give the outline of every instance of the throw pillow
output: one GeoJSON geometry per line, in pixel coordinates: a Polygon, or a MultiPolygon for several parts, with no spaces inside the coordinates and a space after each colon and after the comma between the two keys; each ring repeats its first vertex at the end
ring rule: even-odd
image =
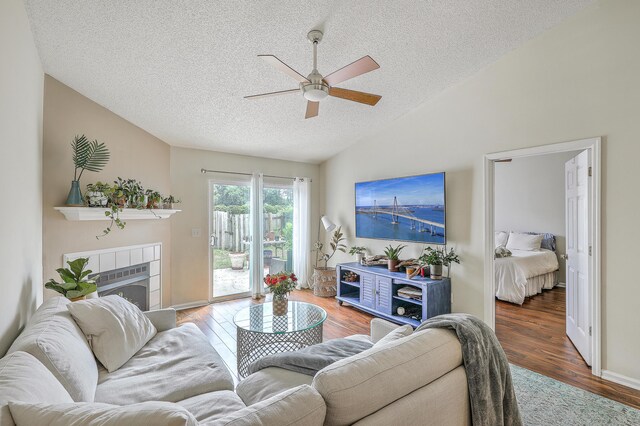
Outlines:
{"type": "Polygon", "coordinates": [[[150,321],[139,308],[118,295],[109,296],[70,303],[68,308],[72,316],[84,333],[96,357],[110,373],[122,366],[152,338],[156,335],[157,331],[150,321]]]}
{"type": "Polygon", "coordinates": [[[17,426],[67,426],[72,425],[95,426],[194,426],[198,424],[194,416],[185,409],[174,403],[153,401],[123,406],[119,406],[100,403],[70,403],[54,404],[11,402],[9,404],[10,411],[17,426]]]}
{"type": "Polygon", "coordinates": [[[410,325],[406,324],[395,329],[386,335],[373,345],[374,348],[378,347],[410,335],[413,333],[413,329],[410,325]]]}
{"type": "Polygon", "coordinates": [[[511,232],[509,236],[506,246],[507,249],[511,250],[519,250],[530,251],[539,250],[541,246],[543,235],[534,235],[519,233],[515,233],[511,232]]]}
{"type": "Polygon", "coordinates": [[[509,235],[507,232],[501,231],[496,231],[494,241],[495,247],[501,246],[505,246],[507,244],[509,235]]]}

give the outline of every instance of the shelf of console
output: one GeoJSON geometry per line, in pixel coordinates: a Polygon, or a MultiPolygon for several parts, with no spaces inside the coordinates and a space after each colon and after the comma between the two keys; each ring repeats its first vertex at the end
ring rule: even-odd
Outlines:
{"type": "MultiPolygon", "coordinates": [[[[102,221],[111,219],[104,214],[111,210],[99,207],[76,207],[62,206],[53,208],[61,213],[70,221],[102,221]]],[[[165,219],[182,210],[164,209],[140,209],[124,208],[119,214],[119,218],[124,221],[131,220],[165,219]]]]}

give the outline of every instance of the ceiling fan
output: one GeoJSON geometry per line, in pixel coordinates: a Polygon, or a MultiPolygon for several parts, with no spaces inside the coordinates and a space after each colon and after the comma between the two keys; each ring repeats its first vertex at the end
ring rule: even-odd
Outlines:
{"type": "Polygon", "coordinates": [[[306,78],[273,55],[257,55],[271,65],[293,78],[299,82],[299,88],[248,96],[244,99],[255,99],[292,93],[301,92],[307,101],[305,119],[314,117],[318,115],[320,101],[328,96],[340,98],[373,106],[380,100],[382,96],[335,87],[335,85],[368,72],[378,69],[379,65],[369,56],[365,56],[358,60],[324,77],[317,71],[317,45],[322,40],[323,34],[320,30],[313,30],[308,33],[307,37],[313,45],[313,70],[306,78]]]}

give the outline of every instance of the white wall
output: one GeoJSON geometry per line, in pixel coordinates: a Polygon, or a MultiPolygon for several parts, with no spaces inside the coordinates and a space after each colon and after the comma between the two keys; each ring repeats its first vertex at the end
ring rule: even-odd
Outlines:
{"type": "MultiPolygon", "coordinates": [[[[637,214],[640,209],[640,199],[632,192],[639,181],[640,135],[640,48],[640,2],[631,0],[612,0],[600,2],[509,54],[469,79],[442,93],[389,125],[385,130],[350,147],[321,166],[325,180],[324,202],[328,216],[344,225],[351,237],[349,243],[354,243],[353,183],[357,181],[440,171],[447,171],[447,233],[450,245],[457,247],[463,263],[452,271],[453,311],[464,311],[483,317],[484,284],[483,247],[483,156],[488,153],[597,136],[603,136],[603,317],[603,368],[640,381],[640,311],[638,307],[640,288],[637,284],[637,242],[640,238],[637,214]]],[[[382,241],[362,240],[357,242],[380,252],[386,243],[382,241]]],[[[416,255],[421,247],[415,244],[405,255],[416,255]]],[[[337,261],[346,261],[350,256],[341,255],[337,261]]]]}
{"type": "Polygon", "coordinates": [[[181,200],[180,208],[183,211],[172,218],[172,259],[172,304],[177,305],[209,300],[209,253],[208,182],[214,175],[200,173],[201,168],[245,173],[258,172],[277,176],[308,177],[312,179],[311,190],[311,217],[312,239],[319,220],[318,214],[321,184],[318,165],[253,157],[208,151],[171,147],[171,182],[172,190],[181,200]],[[201,236],[193,238],[191,231],[194,227],[201,229],[201,236]]]}
{"type": "Polygon", "coordinates": [[[564,153],[517,158],[510,162],[499,162],[495,164],[495,230],[505,231],[551,233],[556,236],[557,253],[560,266],[559,281],[565,283],[565,261],[559,257],[566,250],[565,211],[564,171],[565,162],[577,155],[577,151],[564,153]]]}
{"type": "Polygon", "coordinates": [[[3,183],[3,195],[4,205],[0,214],[0,335],[0,356],[4,354],[29,316],[42,301],[42,237],[41,233],[42,209],[42,120],[43,98],[43,73],[22,0],[3,0],[0,5],[0,179],[3,183]]]}

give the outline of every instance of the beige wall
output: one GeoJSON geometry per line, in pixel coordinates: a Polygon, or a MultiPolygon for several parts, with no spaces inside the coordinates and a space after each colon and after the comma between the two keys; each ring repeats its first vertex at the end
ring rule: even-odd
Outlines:
{"type": "Polygon", "coordinates": [[[171,147],[171,183],[173,191],[181,200],[180,208],[184,211],[172,218],[172,282],[174,283],[172,291],[172,302],[177,305],[209,300],[209,235],[208,212],[208,181],[214,177],[210,174],[201,174],[201,168],[238,172],[261,172],[272,175],[285,176],[310,177],[313,181],[311,188],[311,223],[313,231],[318,224],[319,196],[319,166],[310,164],[275,160],[222,153],[171,147]],[[194,238],[191,231],[194,227],[202,230],[201,236],[194,238]]]}
{"type": "Polygon", "coordinates": [[[0,179],[3,183],[3,196],[5,203],[0,218],[0,293],[0,356],[4,354],[29,316],[42,301],[42,242],[41,238],[42,190],[42,110],[43,72],[22,1],[18,0],[3,0],[0,5],[0,179]]]}
{"type": "MultiPolygon", "coordinates": [[[[449,244],[460,252],[463,263],[452,271],[453,309],[483,316],[483,155],[487,153],[603,135],[603,260],[602,277],[603,368],[640,381],[640,312],[638,305],[640,294],[636,269],[640,231],[637,220],[640,204],[634,190],[640,179],[637,163],[640,156],[640,49],[640,1],[618,0],[599,3],[509,54],[469,79],[446,91],[393,123],[379,134],[357,143],[321,166],[326,182],[325,201],[327,214],[345,226],[352,237],[354,228],[353,183],[357,181],[439,171],[447,171],[447,219],[449,244]]],[[[357,242],[380,252],[385,243],[381,241],[363,240],[357,242]]],[[[405,255],[416,255],[422,246],[414,245],[405,255]]],[[[337,260],[344,261],[349,257],[343,255],[337,260]]]]}
{"type": "Polygon", "coordinates": [[[575,156],[579,152],[560,153],[520,158],[516,158],[509,162],[500,162],[495,164],[495,229],[500,231],[533,232],[553,233],[556,238],[556,250],[560,267],[559,282],[565,283],[565,261],[559,256],[566,251],[564,166],[567,161],[575,156]]]}
{"type": "Polygon", "coordinates": [[[111,159],[101,173],[85,172],[80,180],[83,194],[87,184],[98,181],[111,182],[117,177],[139,179],[145,187],[155,188],[164,194],[170,193],[169,159],[170,150],[167,144],[139,128],[49,76],[46,75],[44,99],[44,155],[43,174],[44,280],[57,276],[55,269],[61,266],[64,253],[156,242],[163,242],[163,306],[171,305],[170,254],[171,220],[128,220],[124,230],[114,228],[110,234],[98,240],[95,236],[100,235],[108,222],[83,222],[67,221],[61,213],[55,211],[52,207],[64,205],[73,175],[73,167],[70,144],[75,135],[82,134],[105,143],[111,152],[111,159]]]}

